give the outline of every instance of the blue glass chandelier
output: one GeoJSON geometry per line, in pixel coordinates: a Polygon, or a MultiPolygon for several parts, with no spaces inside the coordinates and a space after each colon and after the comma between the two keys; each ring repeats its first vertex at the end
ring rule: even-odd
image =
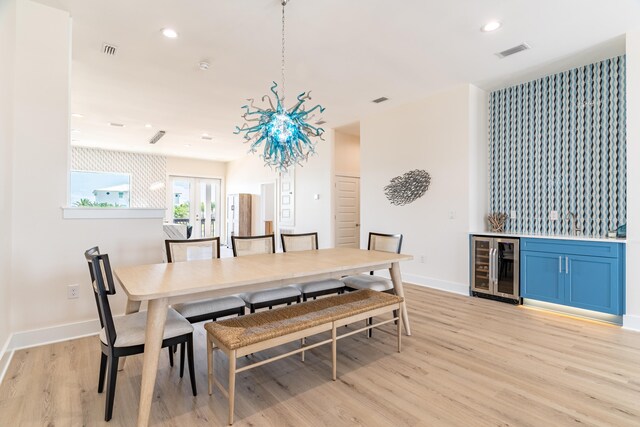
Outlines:
{"type": "Polygon", "coordinates": [[[236,127],[235,134],[244,134],[245,143],[250,143],[249,153],[256,153],[262,144],[263,148],[260,157],[264,159],[265,164],[285,172],[290,166],[307,161],[309,156],[315,154],[315,147],[318,140],[323,140],[324,129],[316,127],[309,123],[315,116],[314,112],[324,113],[324,107],[317,105],[307,110],[305,104],[306,100],[311,100],[310,91],[301,93],[297,98],[297,103],[287,110],[284,105],[285,77],[285,6],[289,0],[282,0],[282,51],[281,74],[281,93],[277,92],[278,85],[274,81],[270,91],[277,101],[275,107],[270,95],[263,95],[262,102],[268,101],[269,107],[261,108],[254,105],[254,99],[248,99],[249,104],[242,107],[245,111],[242,116],[246,122],[240,127],[236,127]]]}

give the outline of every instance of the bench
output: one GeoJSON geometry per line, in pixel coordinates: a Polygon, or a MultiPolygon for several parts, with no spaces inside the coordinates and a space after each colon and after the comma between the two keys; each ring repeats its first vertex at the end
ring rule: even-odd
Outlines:
{"type": "Polygon", "coordinates": [[[337,340],[391,322],[397,322],[397,341],[398,353],[401,349],[401,339],[402,297],[369,290],[361,290],[345,294],[333,296],[216,322],[206,324],[207,340],[209,394],[212,395],[214,383],[229,400],[229,425],[233,424],[235,384],[236,374],[301,352],[304,362],[304,351],[326,344],[332,344],[332,378],[335,382],[337,375],[337,340]],[[299,340],[301,348],[238,368],[235,359],[263,350],[299,340]],[[227,391],[216,379],[213,371],[214,349],[219,349],[227,355],[229,362],[229,383],[227,391]],[[389,312],[394,313],[391,319],[373,323],[367,322],[367,326],[338,335],[338,328],[356,322],[384,314],[389,312]],[[306,344],[305,338],[331,330],[331,338],[311,344],[306,344]]]}

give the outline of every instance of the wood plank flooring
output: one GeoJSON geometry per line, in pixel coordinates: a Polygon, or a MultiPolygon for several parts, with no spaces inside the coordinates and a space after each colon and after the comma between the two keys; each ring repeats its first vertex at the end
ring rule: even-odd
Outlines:
{"type": "MultiPolygon", "coordinates": [[[[583,426],[640,426],[640,334],[605,324],[576,319],[505,304],[408,285],[405,287],[412,324],[413,337],[403,337],[403,352],[395,352],[395,337],[377,329],[370,340],[363,334],[341,340],[338,347],[338,381],[331,382],[330,348],[325,346],[307,353],[306,363],[292,357],[237,375],[236,426],[558,426],[579,424],[583,426]]],[[[125,370],[119,374],[112,422],[103,423],[105,396],[97,393],[99,346],[97,337],[90,337],[16,352],[0,389],[0,426],[134,426],[139,398],[142,356],[130,357],[125,370]]],[[[180,381],[177,367],[169,368],[167,350],[162,352],[150,423],[155,426],[225,426],[227,402],[217,389],[211,397],[207,395],[205,335],[202,326],[196,328],[196,361],[199,396],[192,398],[187,374],[180,381]]],[[[218,355],[216,365],[218,377],[225,385],[226,358],[218,355]]],[[[393,324],[383,328],[392,333],[393,324]]],[[[258,353],[252,357],[258,359],[266,356],[258,353]]]]}

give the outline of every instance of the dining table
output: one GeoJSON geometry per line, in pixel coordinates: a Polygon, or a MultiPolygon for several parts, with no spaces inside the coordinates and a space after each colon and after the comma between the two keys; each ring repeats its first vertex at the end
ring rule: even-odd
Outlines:
{"type": "MultiPolygon", "coordinates": [[[[370,271],[388,269],[396,294],[404,298],[403,287],[399,263],[413,259],[412,255],[339,247],[326,249],[280,253],[184,262],[151,264],[118,268],[113,271],[128,298],[126,309],[127,314],[139,311],[142,302],[146,301],[148,306],[139,407],[137,423],[139,427],[148,426],[157,371],[168,307],[172,304],[230,295],[242,292],[250,292],[263,289],[332,278],[336,278],[370,271]]],[[[403,301],[402,321],[406,335],[411,335],[408,312],[403,301]]]]}

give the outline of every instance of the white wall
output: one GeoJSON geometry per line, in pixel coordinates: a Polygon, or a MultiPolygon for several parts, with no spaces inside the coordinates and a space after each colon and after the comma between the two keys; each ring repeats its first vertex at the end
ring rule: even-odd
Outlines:
{"type": "MultiPolygon", "coordinates": [[[[477,88],[465,85],[436,94],[425,100],[376,115],[361,120],[361,198],[362,242],[366,242],[369,231],[404,234],[403,252],[414,255],[414,261],[403,264],[403,275],[405,280],[464,293],[468,291],[468,232],[471,226],[471,217],[477,215],[471,208],[472,178],[470,169],[472,149],[475,156],[486,147],[486,137],[475,135],[482,115],[475,111],[485,94],[477,88]],[[383,188],[393,178],[414,169],[424,169],[431,174],[431,186],[423,197],[406,206],[392,206],[385,197],[383,188]]],[[[476,185],[486,186],[486,178],[476,185]]]]}
{"type": "MultiPolygon", "coordinates": [[[[14,73],[16,4],[15,0],[0,2],[0,65],[0,237],[0,289],[0,361],[2,357],[4,348],[10,334],[10,286],[12,227],[11,228],[12,170],[13,112],[13,85],[14,73]]],[[[0,378],[2,374],[2,366],[0,362],[0,378]]]]}
{"type": "MultiPolygon", "coordinates": [[[[295,232],[319,231],[319,247],[328,247],[333,245],[333,217],[332,213],[333,199],[333,173],[334,135],[332,130],[328,130],[324,135],[326,140],[319,142],[316,148],[318,154],[311,157],[303,167],[297,166],[295,170],[295,232]],[[313,198],[316,193],[319,197],[318,201],[313,198]]],[[[275,182],[277,178],[277,173],[268,167],[264,167],[263,161],[256,155],[250,154],[227,164],[227,194],[240,193],[260,194],[260,183],[275,182]]],[[[254,228],[259,226],[255,218],[259,218],[259,204],[257,208],[253,209],[254,228]]],[[[259,203],[259,198],[253,201],[259,203]]]]}
{"type": "MultiPolygon", "coordinates": [[[[63,220],[61,209],[66,203],[69,150],[68,137],[69,133],[70,21],[68,13],[26,0],[18,0],[16,54],[14,95],[15,113],[13,151],[13,188],[12,207],[13,249],[11,300],[11,328],[13,333],[98,318],[89,282],[83,251],[93,245],[99,245],[102,251],[110,253],[113,267],[162,261],[162,219],[63,220]],[[67,285],[80,283],[80,299],[67,300],[67,285]]],[[[124,294],[120,289],[113,305],[114,313],[122,313],[124,308],[124,294]]]]}
{"type": "Polygon", "coordinates": [[[627,34],[626,41],[627,68],[626,72],[627,102],[627,247],[626,266],[627,270],[626,283],[626,314],[623,320],[624,327],[640,330],[640,264],[637,262],[640,258],[640,30],[627,34]]]}
{"type": "Polygon", "coordinates": [[[356,136],[337,131],[335,133],[335,174],[348,176],[359,177],[360,175],[360,138],[356,136]]]}

